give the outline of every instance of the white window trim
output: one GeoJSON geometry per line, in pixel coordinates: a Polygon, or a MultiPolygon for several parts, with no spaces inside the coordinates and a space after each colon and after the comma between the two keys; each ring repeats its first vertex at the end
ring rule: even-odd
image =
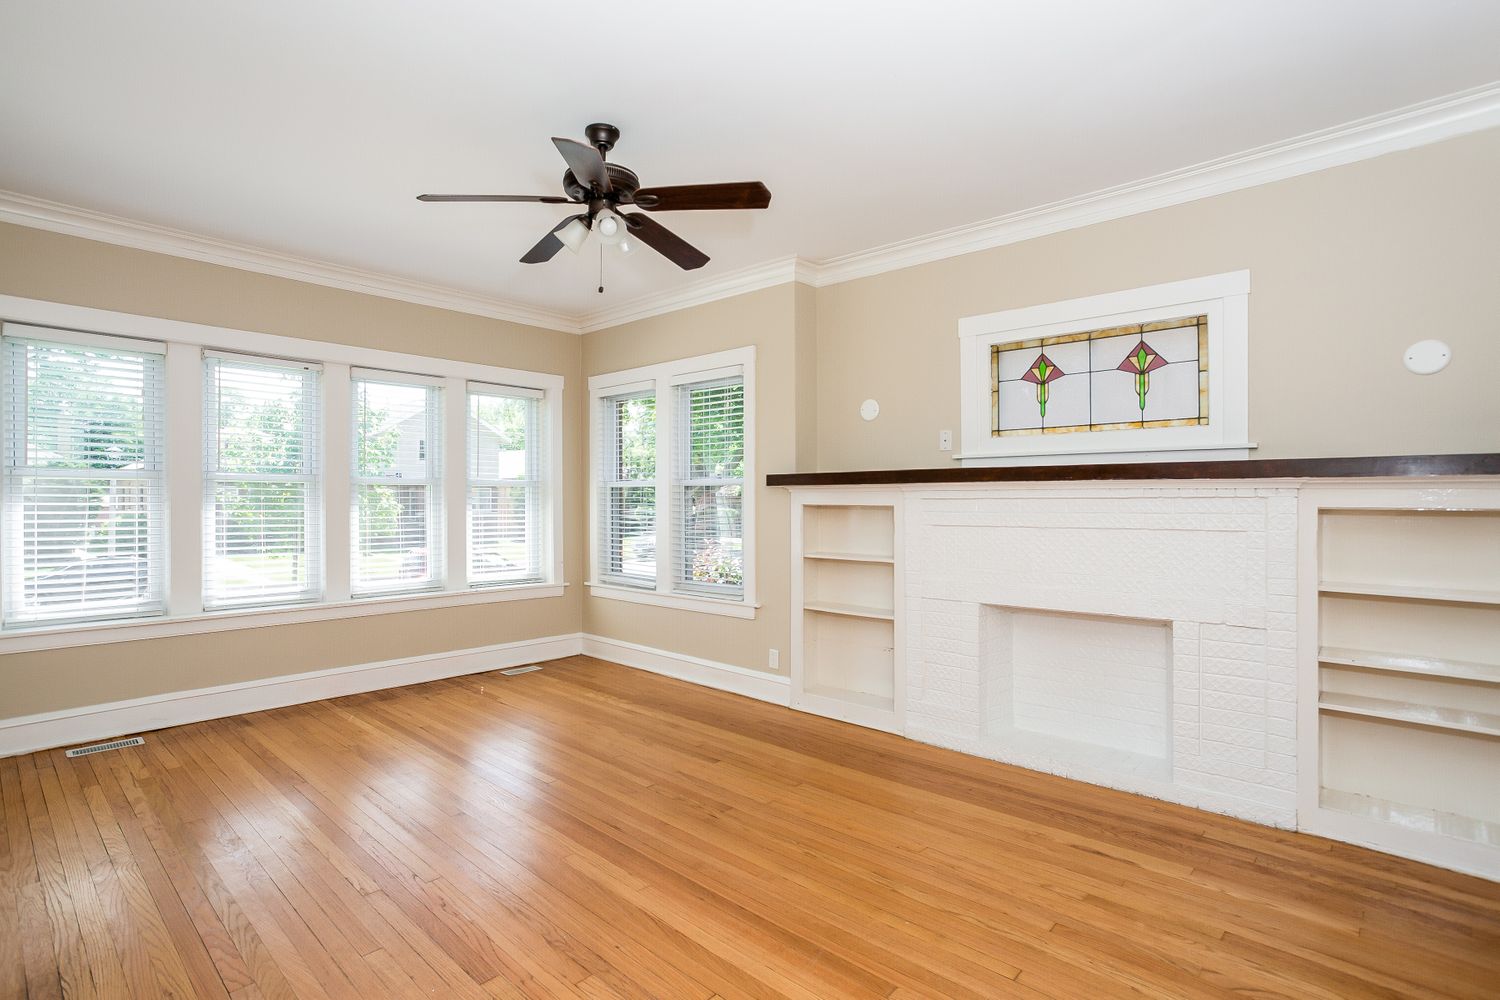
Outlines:
{"type": "Polygon", "coordinates": [[[1251,272],[1245,270],[963,318],[959,322],[961,381],[961,453],[955,456],[966,466],[984,466],[1067,463],[1245,459],[1256,445],[1248,440],[1248,305],[1251,272]],[[1209,315],[1209,425],[1008,437],[993,437],[991,431],[990,349],[992,345],[1188,314],[1209,315]]]}
{"type": "Polygon", "coordinates": [[[755,619],[757,608],[756,542],[757,534],[756,416],[755,347],[747,347],[650,365],[590,377],[589,521],[591,552],[588,586],[593,597],[747,619],[755,619]],[[672,574],[662,557],[664,543],[672,539],[671,478],[675,396],[671,389],[678,384],[731,374],[743,374],[745,389],[745,487],[742,503],[744,576],[743,595],[736,599],[674,593],[672,574]],[[654,386],[656,396],[657,574],[655,589],[614,584],[601,576],[598,551],[600,474],[597,446],[601,398],[654,386]]]}
{"type": "MultiPolygon", "coordinates": [[[[0,294],[0,321],[43,328],[39,333],[104,338],[103,343],[118,344],[121,337],[165,346],[167,358],[167,615],[54,627],[41,626],[0,631],[0,654],[477,604],[561,597],[564,593],[564,503],[566,470],[563,446],[564,376],[192,323],[0,294]],[[347,455],[352,447],[350,420],[326,419],[349,412],[351,367],[413,373],[442,381],[452,391],[444,392],[445,448],[459,451],[445,453],[445,476],[465,471],[464,450],[464,425],[467,381],[526,388],[542,395],[548,428],[549,490],[546,581],[470,588],[464,578],[466,559],[449,559],[443,591],[351,599],[348,592],[349,462],[323,462],[325,599],[313,604],[206,612],[202,611],[202,353],[205,349],[321,363],[324,371],[324,455],[347,455]]],[[[444,481],[445,502],[459,505],[457,522],[449,508],[449,554],[465,548],[463,508],[466,491],[444,481]]]]}

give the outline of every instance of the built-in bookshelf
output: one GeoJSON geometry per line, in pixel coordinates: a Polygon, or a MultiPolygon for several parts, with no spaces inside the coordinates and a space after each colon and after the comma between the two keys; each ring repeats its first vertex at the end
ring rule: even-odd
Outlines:
{"type": "Polygon", "coordinates": [[[1304,686],[1302,791],[1305,828],[1494,876],[1500,875],[1500,515],[1493,492],[1436,497],[1421,492],[1348,490],[1305,498],[1304,529],[1315,526],[1316,589],[1303,606],[1315,605],[1315,658],[1304,686]]]}
{"type": "Polygon", "coordinates": [[[792,707],[886,731],[899,732],[904,693],[901,677],[899,594],[900,590],[898,498],[892,493],[856,491],[835,495],[820,490],[816,500],[794,496],[792,707]]]}

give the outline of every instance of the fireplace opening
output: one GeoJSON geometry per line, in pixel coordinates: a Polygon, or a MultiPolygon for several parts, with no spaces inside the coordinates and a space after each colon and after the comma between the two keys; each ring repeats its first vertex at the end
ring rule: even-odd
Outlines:
{"type": "Polygon", "coordinates": [[[1145,777],[1170,777],[1172,737],[1171,622],[987,605],[981,607],[979,647],[983,711],[983,740],[1006,756],[1041,755],[1060,763],[1145,777]]]}

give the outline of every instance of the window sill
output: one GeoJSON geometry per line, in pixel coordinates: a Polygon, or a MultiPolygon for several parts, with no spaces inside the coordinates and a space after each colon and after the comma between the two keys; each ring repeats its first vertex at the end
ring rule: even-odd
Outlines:
{"type": "Polygon", "coordinates": [[[365,597],[343,601],[275,608],[257,608],[210,612],[187,616],[143,618],[96,623],[37,627],[0,632],[0,655],[90,645],[333,620],[521,600],[561,598],[567,585],[544,583],[515,585],[377,597],[365,597]]]}
{"type": "Polygon", "coordinates": [[[732,601],[695,597],[677,594],[665,594],[652,590],[644,590],[590,581],[587,585],[593,597],[744,619],[755,619],[760,605],[747,598],[741,601],[732,601]]]}

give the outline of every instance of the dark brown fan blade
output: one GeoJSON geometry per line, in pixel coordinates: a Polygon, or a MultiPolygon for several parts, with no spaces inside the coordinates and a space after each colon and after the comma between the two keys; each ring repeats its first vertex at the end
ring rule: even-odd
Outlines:
{"type": "Polygon", "coordinates": [[[684,270],[698,269],[709,262],[710,258],[654,220],[637,212],[624,217],[632,234],[642,242],[651,247],[684,270]]]}
{"type": "Polygon", "coordinates": [[[595,147],[570,139],[553,137],[552,141],[580,183],[592,187],[600,194],[611,192],[611,185],[603,157],[595,147]]]}
{"type": "Polygon", "coordinates": [[[555,235],[572,221],[584,219],[585,215],[580,214],[566,217],[524,255],[519,260],[524,263],[540,263],[549,261],[565,246],[555,235]]]}
{"type": "Polygon", "coordinates": [[[417,196],[417,200],[427,202],[490,202],[563,204],[572,203],[571,199],[559,196],[507,195],[468,195],[446,194],[423,194],[417,196]]]}
{"type": "Polygon", "coordinates": [[[643,188],[634,194],[634,205],[649,211],[715,210],[763,209],[768,207],[772,196],[764,184],[759,181],[643,188]]]}

